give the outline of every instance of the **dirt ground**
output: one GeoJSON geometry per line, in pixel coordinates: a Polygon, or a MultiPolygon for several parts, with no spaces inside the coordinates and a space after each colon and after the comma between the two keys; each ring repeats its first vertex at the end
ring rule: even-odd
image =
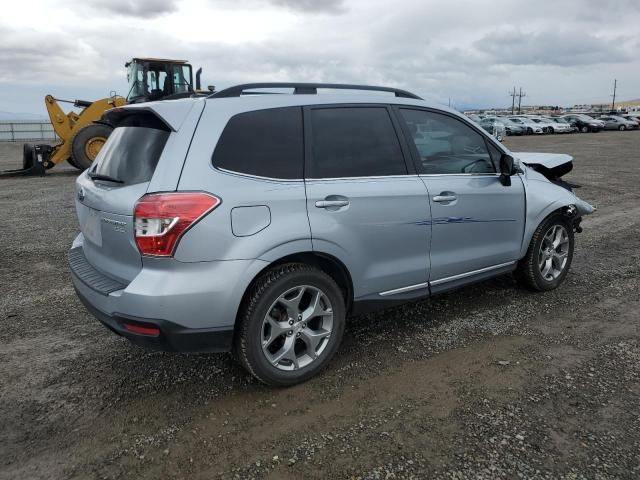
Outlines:
{"type": "MultiPolygon", "coordinates": [[[[226,355],[183,355],[147,352],[110,333],[88,314],[73,293],[65,255],[77,231],[72,192],[76,171],[70,167],[56,167],[43,178],[0,179],[0,479],[202,479],[225,478],[310,479],[468,478],[635,479],[640,475],[640,132],[607,132],[506,139],[513,151],[555,151],[575,155],[575,169],[566,179],[583,185],[578,194],[600,208],[596,214],[584,220],[570,276],[559,290],[540,294],[518,288],[509,276],[459,290],[427,301],[349,320],[345,340],[336,358],[322,375],[303,385],[288,389],[270,389],[256,382],[226,355]]],[[[0,144],[0,169],[20,165],[20,145],[0,144]]]]}

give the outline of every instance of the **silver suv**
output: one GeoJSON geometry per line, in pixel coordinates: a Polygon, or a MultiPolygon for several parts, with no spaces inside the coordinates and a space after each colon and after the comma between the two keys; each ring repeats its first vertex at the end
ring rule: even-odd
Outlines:
{"type": "Polygon", "coordinates": [[[267,384],[285,386],[306,380],[324,368],[339,348],[348,315],[417,300],[476,281],[512,272],[528,286],[539,291],[556,288],[568,273],[574,249],[574,232],[580,232],[580,218],[594,209],[576,196],[560,177],[571,169],[571,156],[559,154],[511,153],[484,130],[453,110],[429,104],[409,92],[390,88],[323,84],[249,84],[230,88],[207,97],[132,105],[108,111],[103,120],[116,127],[92,167],[76,179],[76,206],[81,230],[69,253],[73,283],[80,299],[107,328],[139,345],[171,351],[233,352],[250,373],[267,384]],[[264,88],[293,92],[257,95],[264,88]],[[321,87],[343,92],[318,94],[321,87]]]}

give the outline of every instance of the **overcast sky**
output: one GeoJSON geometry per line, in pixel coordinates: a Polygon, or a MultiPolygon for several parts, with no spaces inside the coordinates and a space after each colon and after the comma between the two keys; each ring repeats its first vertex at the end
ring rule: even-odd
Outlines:
{"type": "Polygon", "coordinates": [[[107,96],[111,90],[127,95],[125,61],[134,56],[163,57],[189,59],[195,68],[203,66],[203,84],[223,87],[235,83],[257,81],[317,81],[377,84],[406,88],[432,100],[447,103],[450,97],[456,107],[510,105],[509,89],[522,86],[527,93],[524,104],[568,104],[609,101],[614,78],[619,79],[619,99],[640,98],[640,0],[537,0],[533,1],[377,0],[15,0],[3,3],[0,24],[0,111],[44,113],[43,98],[47,92],[62,98],[96,99],[107,96]]]}

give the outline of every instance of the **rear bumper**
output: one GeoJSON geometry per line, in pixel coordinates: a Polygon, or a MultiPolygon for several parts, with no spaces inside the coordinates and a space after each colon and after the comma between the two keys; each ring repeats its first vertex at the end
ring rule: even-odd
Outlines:
{"type": "Polygon", "coordinates": [[[225,352],[230,351],[233,339],[233,328],[189,329],[165,320],[131,317],[120,315],[110,315],[95,308],[85,296],[76,288],[76,293],[89,312],[111,331],[126,338],[136,345],[155,350],[178,352],[225,352]],[[160,331],[157,335],[133,333],[127,330],[127,325],[149,328],[154,327],[160,331]]]}
{"type": "Polygon", "coordinates": [[[130,282],[124,282],[110,278],[90,265],[83,252],[83,238],[81,233],[76,239],[69,254],[69,262],[73,285],[80,299],[91,313],[110,329],[138,344],[157,349],[173,351],[209,352],[230,350],[237,313],[245,291],[252,279],[268,264],[261,260],[237,260],[188,263],[170,259],[143,259],[143,266],[130,282]],[[126,324],[160,329],[158,335],[148,335],[127,331],[126,324]]]}

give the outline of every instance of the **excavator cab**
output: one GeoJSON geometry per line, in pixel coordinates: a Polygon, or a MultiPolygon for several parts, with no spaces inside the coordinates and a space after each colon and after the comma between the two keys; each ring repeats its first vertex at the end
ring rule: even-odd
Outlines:
{"type": "MultiPolygon", "coordinates": [[[[185,60],[178,60],[147,58],[134,58],[126,63],[129,91],[127,98],[127,103],[139,103],[164,99],[174,99],[188,97],[200,89],[198,84],[194,89],[192,66],[185,60]]],[[[199,84],[199,77],[195,81],[199,84]]]]}

